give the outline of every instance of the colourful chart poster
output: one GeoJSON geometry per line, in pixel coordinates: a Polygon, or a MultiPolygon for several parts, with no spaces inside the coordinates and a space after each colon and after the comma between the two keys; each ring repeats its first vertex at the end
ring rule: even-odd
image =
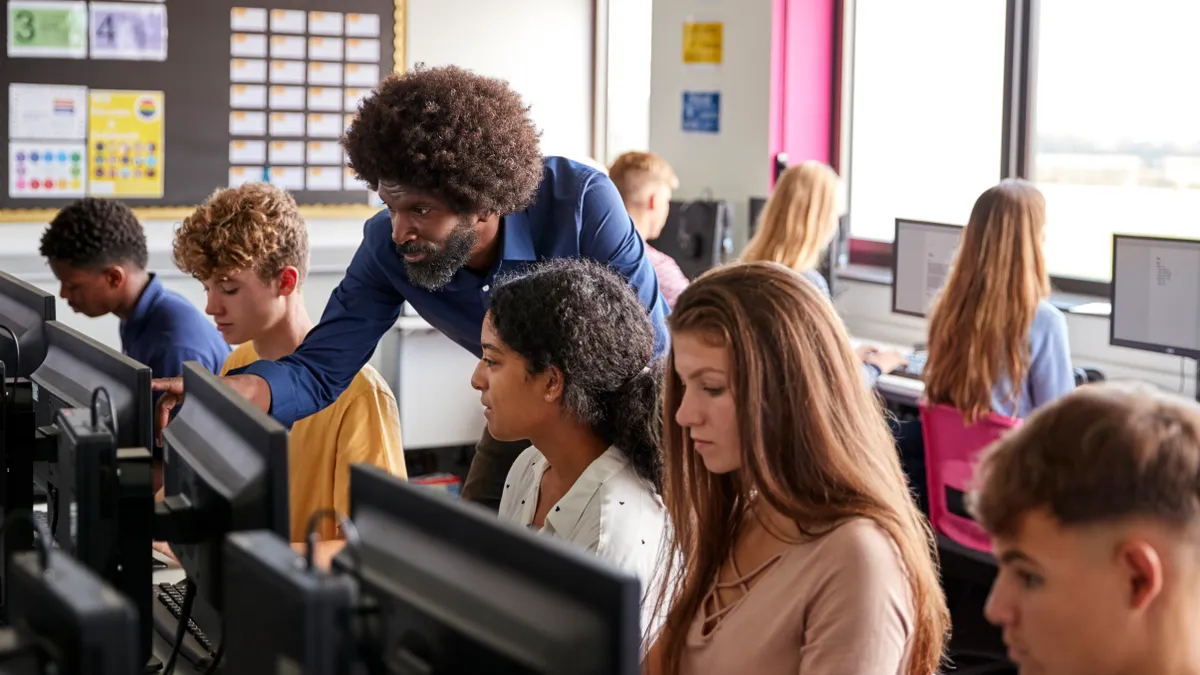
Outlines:
{"type": "Polygon", "coordinates": [[[723,22],[684,22],[683,27],[683,60],[685,64],[721,64],[723,59],[723,22]]]}
{"type": "Polygon", "coordinates": [[[92,90],[89,97],[89,128],[88,141],[90,176],[89,195],[123,198],[162,198],[164,187],[162,168],[164,164],[164,93],[149,91],[114,91],[92,90]]]}
{"type": "Polygon", "coordinates": [[[85,194],[86,180],[84,173],[85,146],[83,142],[57,142],[11,141],[9,145],[9,196],[24,198],[47,198],[80,197],[85,194]]]}

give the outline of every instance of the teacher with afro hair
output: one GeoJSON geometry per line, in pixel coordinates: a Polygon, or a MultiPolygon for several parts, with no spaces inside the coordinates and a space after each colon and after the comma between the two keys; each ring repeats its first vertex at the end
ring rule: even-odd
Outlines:
{"type": "MultiPolygon", "coordinates": [[[[667,347],[666,307],[645,248],[615,186],[603,172],[568,159],[540,154],[538,131],[520,97],[506,82],[456,67],[418,68],[406,74],[387,78],[363,103],[342,140],[355,174],[377,192],[387,208],[365,222],[363,239],[340,285],[333,291],[322,319],[293,354],[275,361],[258,361],[229,374],[224,382],[286,426],[332,405],[371,356],[382,336],[394,326],[406,300],[425,320],[478,358],[481,354],[480,334],[495,278],[539,261],[557,258],[590,258],[626,278],[646,308],[655,330],[655,354],[662,354],[667,347]]],[[[508,470],[529,442],[498,442],[483,432],[462,497],[497,508],[508,470]]],[[[181,379],[155,380],[155,390],[167,392],[159,402],[159,425],[184,397],[181,379]]]]}

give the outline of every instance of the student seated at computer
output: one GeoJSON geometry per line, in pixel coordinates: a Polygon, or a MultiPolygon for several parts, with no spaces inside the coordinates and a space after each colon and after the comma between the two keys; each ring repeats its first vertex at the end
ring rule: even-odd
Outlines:
{"type": "Polygon", "coordinates": [[[762,262],[730,265],[710,271],[691,284],[669,318],[672,346],[664,380],[663,456],[664,494],[673,536],[667,553],[682,559],[681,573],[663,590],[672,600],[664,627],[647,660],[649,675],[694,675],[730,673],[828,675],[927,675],[937,671],[949,618],[932,554],[930,531],[910,497],[879,402],[861,383],[859,364],[838,315],[817,287],[783,265],[762,262]]]}
{"type": "MultiPolygon", "coordinates": [[[[739,259],[744,262],[762,261],[779,263],[801,274],[820,289],[826,297],[831,297],[829,285],[817,269],[821,257],[837,233],[839,213],[838,202],[838,176],[830,167],[814,160],[790,167],[781,174],[771,195],[764,206],[754,234],[739,259]]],[[[905,356],[896,351],[865,345],[855,350],[864,365],[862,369],[868,383],[873,386],[879,375],[891,373],[906,364],[905,356]]]]}
{"type": "Polygon", "coordinates": [[[533,444],[517,458],[506,479],[499,512],[501,518],[577,544],[639,577],[650,588],[657,570],[666,517],[659,493],[661,458],[658,444],[660,364],[651,364],[656,336],[646,310],[626,280],[597,263],[579,259],[556,259],[545,263],[496,284],[481,333],[482,357],[470,381],[480,393],[489,432],[497,440],[528,439],[533,444]]]}
{"type": "MultiPolygon", "coordinates": [[[[653,241],[659,237],[667,221],[672,193],[679,187],[679,181],[671,166],[660,156],[646,152],[629,152],[618,156],[607,173],[617,188],[638,233],[644,242],[653,241]]],[[[676,299],[689,282],[673,258],[645,242],[647,254],[654,268],[659,281],[659,290],[669,307],[673,307],[676,299]]]]}
{"type": "MultiPolygon", "coordinates": [[[[207,310],[228,342],[239,345],[226,361],[221,374],[260,359],[275,360],[292,353],[314,325],[305,307],[301,292],[308,266],[309,248],[306,226],[291,195],[265,183],[253,183],[217,191],[183,221],[174,238],[174,259],[179,268],[202,282],[207,295],[207,310]]],[[[289,472],[292,542],[303,542],[309,519],[316,512],[331,508],[342,514],[349,514],[350,465],[357,463],[370,463],[403,478],[406,474],[397,406],[393,393],[378,372],[366,364],[332,406],[294,423],[289,435],[289,472]]],[[[335,519],[322,519],[318,533],[322,541],[338,537],[335,519]]]]}
{"type": "Polygon", "coordinates": [[[59,211],[42,235],[40,249],[61,286],[60,295],[74,311],[93,318],[113,314],[120,319],[120,337],[124,354],[149,367],[156,378],[180,376],[183,362],[196,361],[214,373],[220,370],[230,350],[212,323],[187,299],[165,288],[155,274],[147,271],[148,254],[145,233],[133,212],[121,202],[97,198],[87,198],[77,201],[59,211]]]}
{"type": "Polygon", "coordinates": [[[993,550],[1000,568],[986,606],[986,619],[1001,627],[1011,657],[1023,671],[1057,675],[1137,675],[1153,673],[1200,674],[1200,490],[1200,409],[1194,403],[1157,391],[1107,384],[1088,385],[1032,414],[1022,427],[985,452],[976,474],[977,491],[969,501],[974,516],[993,537],[993,550]]]}
{"type": "Polygon", "coordinates": [[[947,281],[932,310],[929,323],[928,358],[922,374],[926,399],[933,404],[948,404],[966,413],[971,420],[991,411],[1023,418],[1035,409],[1075,389],[1065,316],[1049,302],[1050,286],[1043,248],[1045,221],[1045,198],[1030,182],[1010,178],[984,192],[975,203],[947,281]]]}

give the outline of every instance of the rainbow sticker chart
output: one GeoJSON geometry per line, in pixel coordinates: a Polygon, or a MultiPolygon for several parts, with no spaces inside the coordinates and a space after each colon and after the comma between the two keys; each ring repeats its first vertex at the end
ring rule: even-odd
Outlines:
{"type": "Polygon", "coordinates": [[[86,193],[87,181],[84,166],[86,148],[83,142],[56,142],[14,141],[9,143],[9,195],[33,198],[58,198],[81,197],[86,193]]]}
{"type": "Polygon", "coordinates": [[[163,197],[164,97],[163,92],[91,90],[89,97],[89,128],[88,139],[90,186],[88,191],[92,196],[158,198],[163,197]]]}

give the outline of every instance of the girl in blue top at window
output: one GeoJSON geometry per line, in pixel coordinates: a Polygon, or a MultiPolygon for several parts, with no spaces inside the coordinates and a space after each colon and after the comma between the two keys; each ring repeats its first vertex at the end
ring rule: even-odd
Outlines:
{"type": "Polygon", "coordinates": [[[955,263],[929,318],[929,359],[923,371],[926,399],[931,403],[952,405],[974,420],[990,411],[1021,418],[1073,390],[1075,385],[1066,324],[1063,314],[1049,303],[1050,285],[1043,248],[1046,206],[1044,196],[1027,181],[1008,179],[984,192],[976,202],[962,236],[955,263]]]}

